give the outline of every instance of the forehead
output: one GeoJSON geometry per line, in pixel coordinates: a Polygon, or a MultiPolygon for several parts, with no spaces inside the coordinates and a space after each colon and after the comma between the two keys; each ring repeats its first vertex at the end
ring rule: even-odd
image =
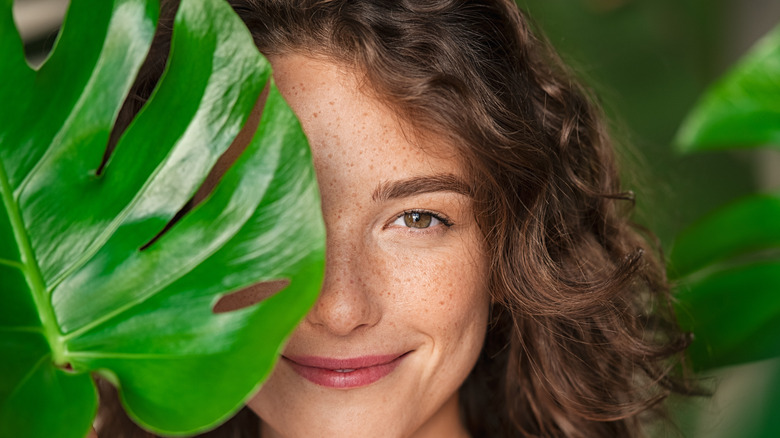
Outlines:
{"type": "Polygon", "coordinates": [[[379,176],[389,170],[407,173],[437,171],[461,175],[461,161],[451,143],[433,135],[420,136],[414,134],[427,131],[421,126],[412,127],[401,119],[391,107],[377,98],[359,72],[349,67],[324,60],[296,54],[271,57],[276,84],[300,120],[311,144],[316,166],[335,165],[356,166],[361,161],[379,176]]]}

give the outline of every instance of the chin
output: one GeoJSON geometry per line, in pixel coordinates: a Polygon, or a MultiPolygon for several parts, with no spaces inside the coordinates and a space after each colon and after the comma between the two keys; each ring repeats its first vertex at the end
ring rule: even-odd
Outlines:
{"type": "Polygon", "coordinates": [[[469,363],[436,372],[432,370],[422,371],[419,366],[426,361],[423,354],[416,356],[412,352],[392,372],[380,379],[364,386],[348,388],[336,388],[317,384],[303,377],[283,359],[258,395],[247,404],[263,421],[263,438],[297,438],[320,437],[359,438],[370,437],[385,438],[436,437],[441,436],[452,437],[461,435],[463,430],[459,418],[457,390],[467,375],[471,367],[469,363]],[[437,433],[429,434],[428,429],[437,433]],[[442,430],[450,431],[442,434],[442,430]]]}

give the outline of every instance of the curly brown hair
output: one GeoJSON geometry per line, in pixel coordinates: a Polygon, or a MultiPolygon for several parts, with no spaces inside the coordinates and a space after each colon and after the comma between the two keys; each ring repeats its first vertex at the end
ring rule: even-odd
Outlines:
{"type": "MultiPolygon", "coordinates": [[[[391,107],[419,135],[435,134],[449,139],[465,160],[474,190],[475,213],[486,240],[490,261],[490,291],[493,301],[490,326],[481,358],[461,389],[459,398],[464,422],[472,436],[617,437],[641,436],[644,415],[658,411],[659,403],[672,392],[690,392],[674,372],[689,341],[677,325],[662,264],[648,234],[632,224],[629,215],[634,197],[621,189],[613,149],[601,111],[588,91],[575,80],[548,43],[533,32],[526,18],[511,0],[228,0],[249,28],[261,52],[271,56],[293,53],[319,57],[354,68],[364,75],[366,88],[391,107]]],[[[152,53],[143,81],[152,83],[165,58],[152,53]]],[[[158,53],[164,53],[165,43],[158,43],[158,53]]]]}

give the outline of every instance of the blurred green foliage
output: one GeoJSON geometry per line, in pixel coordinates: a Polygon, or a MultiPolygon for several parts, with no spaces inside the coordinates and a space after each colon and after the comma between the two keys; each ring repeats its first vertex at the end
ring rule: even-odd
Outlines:
{"type": "MultiPolygon", "coordinates": [[[[780,196],[777,192],[749,196],[715,210],[680,234],[674,245],[670,260],[670,273],[678,282],[678,311],[683,327],[696,335],[688,354],[695,368],[706,369],[780,357],[780,196]]],[[[780,147],[780,24],[775,29],[762,38],[739,63],[709,88],[686,118],[675,140],[677,147],[685,153],[734,148],[780,147]]],[[[743,403],[751,406],[751,412],[743,411],[744,417],[733,431],[720,431],[719,437],[774,437],[780,435],[780,423],[775,416],[780,409],[780,397],[777,393],[780,361],[772,361],[761,379],[765,384],[743,403]]]]}
{"type": "MultiPolygon", "coordinates": [[[[647,225],[661,238],[664,248],[672,248],[669,276],[678,283],[680,322],[697,337],[689,352],[696,370],[710,370],[705,375],[717,390],[713,398],[671,400],[669,406],[681,429],[654,431],[653,436],[681,436],[720,438],[780,436],[780,359],[768,359],[780,355],[780,196],[776,193],[745,196],[756,191],[752,154],[723,149],[780,143],[780,28],[776,29],[756,50],[699,98],[705,88],[722,75],[741,53],[732,53],[740,36],[733,34],[738,8],[766,19],[773,11],[746,9],[761,2],[685,0],[582,0],[570,1],[518,0],[567,60],[596,91],[613,121],[619,144],[629,144],[627,182],[638,194],[638,221],[647,225]],[[671,145],[679,124],[685,119],[674,149],[671,145]],[[641,158],[633,158],[629,148],[636,147],[641,158]],[[698,154],[680,155],[680,151],[694,151],[698,154]]],[[[755,33],[755,22],[742,29],[755,33]]],[[[775,21],[780,20],[780,8],[775,7],[775,21]]]]}
{"type": "Polygon", "coordinates": [[[569,1],[517,0],[520,5],[585,82],[595,90],[613,123],[618,145],[623,146],[626,163],[624,176],[628,186],[637,193],[638,221],[652,228],[667,248],[682,229],[716,206],[756,190],[750,164],[741,156],[730,154],[706,154],[693,157],[681,156],[669,147],[681,121],[708,84],[725,70],[724,47],[727,40],[723,31],[727,18],[727,1],[683,0],[575,0],[569,1]]]}

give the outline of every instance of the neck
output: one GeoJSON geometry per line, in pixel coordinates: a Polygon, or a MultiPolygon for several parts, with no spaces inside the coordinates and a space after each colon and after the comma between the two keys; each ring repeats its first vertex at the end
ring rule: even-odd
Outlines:
{"type": "Polygon", "coordinates": [[[457,390],[450,399],[446,401],[438,411],[412,435],[408,438],[437,438],[441,437],[464,438],[469,438],[470,436],[461,419],[458,398],[457,390]]]}

